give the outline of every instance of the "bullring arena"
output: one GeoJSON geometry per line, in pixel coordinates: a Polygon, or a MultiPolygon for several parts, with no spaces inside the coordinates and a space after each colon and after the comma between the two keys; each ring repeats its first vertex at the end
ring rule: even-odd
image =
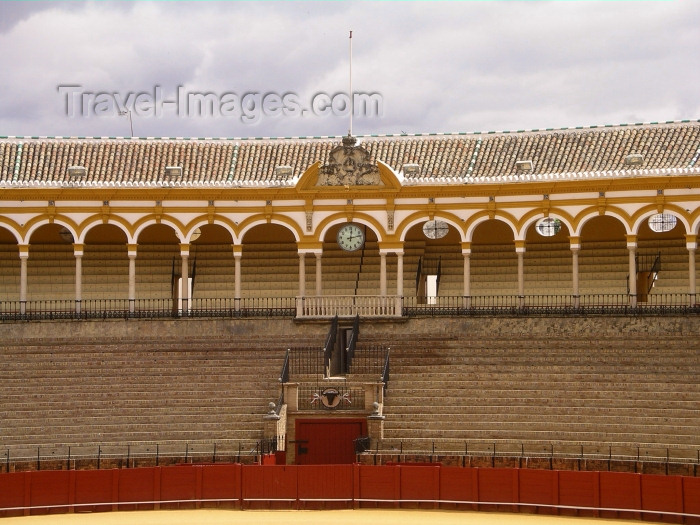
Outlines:
{"type": "Polygon", "coordinates": [[[257,522],[290,510],[319,509],[340,513],[332,520],[354,519],[370,509],[383,519],[491,519],[518,511],[518,521],[550,515],[700,524],[700,358],[697,241],[700,225],[700,122],[687,121],[535,131],[390,136],[235,139],[0,137],[0,337],[4,373],[0,385],[0,514],[10,522],[64,513],[78,522],[87,511],[106,520],[141,514],[103,511],[148,510],[151,521],[198,509],[197,520],[252,516],[257,522]]]}

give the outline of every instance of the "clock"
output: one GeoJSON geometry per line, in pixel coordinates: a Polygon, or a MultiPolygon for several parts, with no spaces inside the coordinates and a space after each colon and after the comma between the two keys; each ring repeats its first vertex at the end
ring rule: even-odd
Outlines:
{"type": "Polygon", "coordinates": [[[363,246],[365,239],[363,230],[357,225],[353,223],[348,223],[340,228],[337,234],[337,241],[339,246],[346,251],[355,251],[363,246]]]}
{"type": "Polygon", "coordinates": [[[424,223],[423,230],[425,236],[430,239],[439,239],[446,236],[449,230],[449,226],[446,222],[438,220],[434,220],[424,223]]]}

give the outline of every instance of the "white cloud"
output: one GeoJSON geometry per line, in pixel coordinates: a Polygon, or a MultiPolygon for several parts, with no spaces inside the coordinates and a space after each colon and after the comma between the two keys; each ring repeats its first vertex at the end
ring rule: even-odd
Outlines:
{"type": "MultiPolygon", "coordinates": [[[[37,4],[28,9],[0,2],[0,48],[7,51],[0,56],[0,135],[127,135],[129,125],[123,116],[66,118],[58,84],[80,84],[87,91],[150,92],[158,84],[169,97],[180,84],[188,89],[215,92],[296,92],[305,104],[318,91],[331,93],[348,90],[348,30],[353,29],[353,88],[381,93],[385,104],[382,118],[355,118],[354,133],[370,133],[543,128],[619,122],[700,118],[696,85],[700,85],[700,28],[700,3],[687,1],[631,2],[551,2],[339,3],[214,2],[37,4]]],[[[235,118],[182,118],[165,112],[161,118],[134,116],[135,133],[144,136],[263,136],[345,134],[348,117],[267,117],[252,125],[235,118]]]]}

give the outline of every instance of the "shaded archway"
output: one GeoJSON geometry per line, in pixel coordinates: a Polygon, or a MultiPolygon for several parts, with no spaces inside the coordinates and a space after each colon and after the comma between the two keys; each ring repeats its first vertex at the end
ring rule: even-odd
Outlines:
{"type": "Polygon", "coordinates": [[[117,226],[108,224],[100,224],[93,227],[86,233],[83,246],[82,267],[82,296],[83,306],[88,310],[94,302],[100,310],[109,310],[118,309],[117,302],[125,305],[128,298],[129,272],[129,264],[126,233],[117,226]],[[110,304],[112,300],[116,304],[110,304]]]}
{"type": "Polygon", "coordinates": [[[76,267],[73,244],[73,236],[66,228],[58,224],[44,224],[34,230],[29,241],[29,255],[27,261],[27,301],[34,301],[51,302],[52,309],[69,311],[73,309],[76,295],[75,284],[75,277],[76,267]]]}
{"type": "Polygon", "coordinates": [[[565,223],[554,218],[535,221],[528,229],[525,236],[524,272],[524,287],[525,295],[571,295],[573,288],[573,265],[569,239],[570,233],[565,223]]]}
{"type": "Polygon", "coordinates": [[[416,296],[418,304],[430,304],[434,302],[434,297],[463,296],[464,287],[464,265],[462,253],[460,232],[448,223],[437,218],[437,222],[428,221],[424,221],[410,228],[406,234],[404,245],[404,295],[408,297],[416,296]]]}
{"type": "Polygon", "coordinates": [[[4,303],[19,301],[20,287],[20,267],[19,248],[15,236],[7,229],[0,227],[0,266],[3,270],[0,280],[0,311],[11,310],[17,310],[10,305],[4,303]]]}
{"type": "Polygon", "coordinates": [[[173,299],[178,297],[178,283],[181,272],[181,264],[179,240],[173,228],[163,224],[153,224],[143,228],[138,237],[138,250],[136,259],[135,282],[137,309],[154,309],[163,311],[173,308],[173,299]]]}
{"type": "Polygon", "coordinates": [[[689,263],[684,226],[673,214],[654,214],[644,220],[637,231],[637,249],[638,295],[641,301],[648,295],[665,293],[680,294],[688,294],[689,286],[689,263]]]}
{"type": "Polygon", "coordinates": [[[518,260],[515,248],[513,231],[509,225],[502,221],[495,219],[491,219],[478,224],[475,228],[471,243],[470,284],[472,296],[516,295],[518,291],[518,260]]]}
{"type": "Polygon", "coordinates": [[[215,304],[218,304],[218,300],[234,298],[235,289],[235,268],[232,247],[233,240],[231,234],[225,227],[215,224],[205,224],[196,229],[190,245],[191,274],[191,296],[196,307],[210,307],[210,300],[216,300],[215,304]]]}
{"type": "MultiPolygon", "coordinates": [[[[323,240],[322,251],[323,285],[323,295],[356,296],[379,296],[380,284],[380,256],[377,236],[373,229],[363,224],[358,224],[364,235],[365,242],[355,251],[345,251],[337,242],[338,232],[346,223],[332,225],[326,232],[323,240]]],[[[307,281],[314,278],[311,273],[315,270],[307,266],[307,281]]],[[[390,275],[396,276],[395,267],[393,272],[387,271],[390,275]]]]}
{"type": "Polygon", "coordinates": [[[299,272],[298,252],[295,237],[291,230],[278,224],[262,224],[253,227],[245,233],[242,244],[241,273],[241,298],[245,299],[258,298],[291,298],[296,296],[298,292],[299,272]]]}
{"type": "Polygon", "coordinates": [[[581,295],[612,294],[628,294],[627,276],[629,271],[629,253],[627,248],[626,231],[624,226],[617,218],[609,216],[596,216],[588,220],[582,227],[580,237],[581,249],[579,257],[579,290],[581,295]]]}

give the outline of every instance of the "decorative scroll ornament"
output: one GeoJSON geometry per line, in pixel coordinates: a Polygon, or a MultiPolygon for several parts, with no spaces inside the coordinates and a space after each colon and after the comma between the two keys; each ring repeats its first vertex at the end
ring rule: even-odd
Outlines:
{"type": "Polygon", "coordinates": [[[380,186],[382,183],[376,162],[371,162],[369,153],[361,147],[355,145],[356,138],[349,135],[342,139],[342,145],[334,148],[330,153],[328,163],[320,168],[317,186],[346,186],[369,185],[380,186]]]}

